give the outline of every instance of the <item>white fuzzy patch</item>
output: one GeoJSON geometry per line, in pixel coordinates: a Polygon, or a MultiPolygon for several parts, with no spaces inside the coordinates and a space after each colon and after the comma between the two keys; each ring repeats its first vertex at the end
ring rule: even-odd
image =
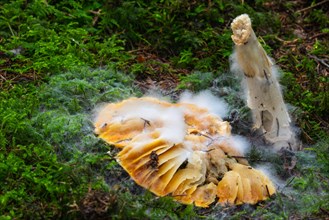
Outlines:
{"type": "Polygon", "coordinates": [[[234,135],[230,137],[231,146],[238,151],[243,155],[245,154],[250,147],[250,144],[248,140],[244,137],[238,135],[234,135]]]}
{"type": "Polygon", "coordinates": [[[228,112],[228,106],[226,102],[219,98],[215,96],[209,91],[202,91],[202,92],[195,94],[190,93],[192,92],[184,92],[181,96],[180,100],[178,101],[181,103],[185,103],[194,104],[198,106],[199,107],[207,109],[210,113],[215,114],[223,118],[223,117],[227,116],[228,112]]]}

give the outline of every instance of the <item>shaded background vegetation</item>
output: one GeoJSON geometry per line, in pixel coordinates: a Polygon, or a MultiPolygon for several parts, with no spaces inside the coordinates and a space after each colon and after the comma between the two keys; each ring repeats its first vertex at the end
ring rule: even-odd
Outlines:
{"type": "Polygon", "coordinates": [[[328,39],[329,7],[328,1],[272,1],[268,0],[246,1],[170,1],[78,1],[4,0],[0,5],[0,219],[20,218],[93,219],[109,218],[118,219],[152,219],[167,218],[172,219],[223,218],[323,218],[329,214],[328,102],[329,43],[328,39]],[[265,49],[283,71],[281,81],[286,101],[292,105],[291,109],[304,149],[296,153],[286,152],[279,155],[270,154],[254,146],[248,155],[252,163],[265,161],[272,166],[273,172],[283,182],[276,197],[257,206],[246,205],[232,208],[212,207],[206,210],[175,203],[169,198],[157,198],[134,184],[114,160],[114,155],[106,155],[109,147],[95,137],[92,131],[92,110],[101,103],[120,100],[132,96],[141,96],[144,92],[156,87],[164,94],[174,97],[184,89],[195,91],[209,88],[215,93],[224,97],[232,107],[238,109],[242,119],[249,124],[248,111],[241,100],[238,79],[229,72],[229,58],[233,47],[230,24],[234,17],[247,12],[252,19],[254,29],[265,49]]]}

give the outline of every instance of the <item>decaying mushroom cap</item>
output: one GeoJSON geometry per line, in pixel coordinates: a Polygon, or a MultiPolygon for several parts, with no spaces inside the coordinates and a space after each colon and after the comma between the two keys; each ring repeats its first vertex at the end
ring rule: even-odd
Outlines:
{"type": "Polygon", "coordinates": [[[131,98],[115,104],[109,104],[100,111],[95,121],[95,133],[105,141],[121,149],[117,156],[117,160],[129,174],[135,182],[159,196],[171,195],[178,201],[187,204],[193,203],[197,206],[206,207],[215,202],[217,196],[219,204],[234,204],[249,203],[253,204],[266,199],[275,192],[275,188],[269,179],[262,173],[250,167],[245,159],[239,159],[242,155],[236,147],[234,139],[231,135],[231,129],[229,123],[205,109],[192,104],[179,103],[173,104],[153,98],[145,97],[143,98],[131,98]]]}

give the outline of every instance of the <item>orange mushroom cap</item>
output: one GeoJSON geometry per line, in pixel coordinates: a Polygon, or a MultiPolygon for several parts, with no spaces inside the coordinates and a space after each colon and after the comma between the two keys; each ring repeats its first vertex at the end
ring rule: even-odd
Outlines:
{"type": "Polygon", "coordinates": [[[98,114],[94,122],[96,134],[108,143],[122,150],[117,155],[117,160],[120,164],[129,174],[135,182],[159,196],[172,195],[177,201],[187,204],[193,203],[197,206],[206,207],[215,202],[217,196],[220,204],[227,204],[255,203],[266,199],[275,193],[275,188],[268,178],[262,172],[249,168],[247,160],[234,158],[243,156],[234,143],[229,123],[222,120],[219,116],[212,114],[206,109],[193,104],[179,103],[175,104],[148,97],[143,98],[131,98],[118,103],[107,104],[98,114]]]}

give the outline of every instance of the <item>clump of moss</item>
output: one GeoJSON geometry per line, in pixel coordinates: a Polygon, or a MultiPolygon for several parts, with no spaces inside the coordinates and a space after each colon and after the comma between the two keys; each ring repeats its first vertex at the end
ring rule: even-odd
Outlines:
{"type": "Polygon", "coordinates": [[[106,188],[106,184],[100,173],[108,168],[107,163],[106,149],[93,134],[91,119],[91,110],[98,104],[104,101],[112,101],[129,96],[135,93],[135,89],[126,86],[132,82],[128,77],[123,77],[120,73],[106,69],[93,70],[86,68],[75,70],[49,78],[49,83],[37,88],[33,86],[24,87],[17,85],[8,92],[0,92],[1,145],[0,158],[1,191],[0,200],[2,217],[23,218],[47,218],[74,217],[74,215],[67,215],[74,200],[79,200],[89,187],[100,188],[106,188]],[[72,100],[76,101],[72,108],[72,100]]]}
{"type": "Polygon", "coordinates": [[[65,73],[56,75],[50,78],[48,83],[44,85],[40,88],[39,97],[41,103],[39,107],[39,113],[31,120],[33,126],[38,128],[40,133],[46,138],[51,145],[55,146],[56,151],[61,154],[64,158],[69,159],[75,151],[92,151],[99,141],[93,133],[92,118],[92,111],[99,105],[105,102],[111,102],[126,98],[134,94],[137,94],[137,90],[132,87],[132,79],[113,70],[103,69],[93,70],[86,68],[78,68],[65,73]]]}

